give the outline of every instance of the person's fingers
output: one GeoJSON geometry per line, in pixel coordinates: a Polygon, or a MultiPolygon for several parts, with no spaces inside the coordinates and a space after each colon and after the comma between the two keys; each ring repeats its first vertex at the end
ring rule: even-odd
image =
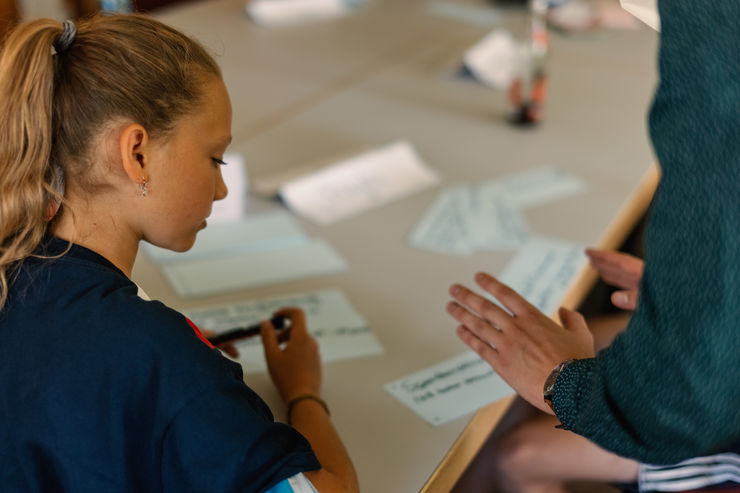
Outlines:
{"type": "Polygon", "coordinates": [[[510,324],[511,315],[489,300],[458,284],[453,284],[449,290],[449,294],[462,305],[468,307],[496,327],[502,329],[510,324]]]}
{"type": "Polygon", "coordinates": [[[281,316],[289,318],[291,323],[290,326],[291,333],[297,334],[307,332],[305,312],[301,308],[291,307],[286,307],[274,312],[273,316],[281,316]]]}
{"type": "Polygon", "coordinates": [[[620,291],[615,291],[611,296],[611,300],[614,305],[619,308],[626,310],[633,310],[636,308],[638,301],[638,291],[634,290],[624,290],[620,291]]]}
{"type": "Polygon", "coordinates": [[[485,361],[494,368],[497,366],[499,358],[498,351],[488,343],[479,338],[467,328],[461,325],[457,327],[456,332],[459,338],[469,347],[474,351],[485,361]]]}
{"type": "Polygon", "coordinates": [[[272,324],[269,320],[261,322],[260,333],[265,354],[268,360],[273,357],[279,354],[280,352],[279,344],[276,332],[272,324]]]}
{"type": "Polygon", "coordinates": [[[500,330],[491,325],[488,321],[482,319],[454,301],[448,303],[447,308],[448,313],[470,331],[478,338],[486,342],[495,346],[500,345],[502,337],[500,330]]]}
{"type": "Polygon", "coordinates": [[[480,272],[475,275],[475,281],[479,286],[492,295],[517,317],[519,317],[530,314],[540,314],[539,310],[528,302],[514,290],[487,273],[480,272]]]}
{"type": "Polygon", "coordinates": [[[232,358],[237,358],[239,357],[239,353],[237,349],[231,344],[226,344],[222,346],[216,346],[225,353],[232,358]]]}
{"type": "Polygon", "coordinates": [[[559,312],[559,317],[564,328],[571,331],[579,331],[588,330],[587,324],[583,315],[576,311],[571,310],[564,307],[560,307],[559,312]]]}

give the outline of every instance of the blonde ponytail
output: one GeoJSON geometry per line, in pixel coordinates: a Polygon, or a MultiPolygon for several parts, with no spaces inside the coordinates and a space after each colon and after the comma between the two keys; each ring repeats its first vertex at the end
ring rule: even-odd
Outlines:
{"type": "Polygon", "coordinates": [[[32,254],[42,239],[46,229],[45,213],[50,200],[61,201],[60,193],[52,187],[53,171],[49,168],[52,148],[52,110],[54,91],[54,62],[51,46],[62,31],[61,25],[53,21],[37,21],[17,27],[6,40],[0,61],[0,114],[3,122],[0,126],[0,307],[4,306],[17,262],[32,254]]]}
{"type": "Polygon", "coordinates": [[[53,203],[64,204],[64,181],[73,182],[91,193],[104,193],[107,183],[94,181],[104,174],[90,172],[98,158],[92,154],[92,143],[109,122],[124,119],[143,124],[153,138],[167,135],[181,118],[196,108],[203,97],[204,75],[221,76],[219,68],[211,56],[195,41],[156,20],[140,15],[100,16],[80,23],[71,43],[63,43],[65,49],[56,53],[63,30],[63,24],[50,20],[38,20],[19,25],[6,39],[0,59],[0,237],[0,309],[4,308],[15,273],[23,260],[34,254],[47,231],[50,209],[53,203]]]}

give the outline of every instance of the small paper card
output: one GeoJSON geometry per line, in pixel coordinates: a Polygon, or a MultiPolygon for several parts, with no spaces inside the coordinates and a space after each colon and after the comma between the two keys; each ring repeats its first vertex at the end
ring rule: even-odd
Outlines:
{"type": "Polygon", "coordinates": [[[294,211],[319,224],[329,224],[397,199],[435,184],[439,181],[438,175],[421,160],[411,144],[405,141],[399,141],[379,149],[368,152],[285,183],[281,189],[281,197],[294,211]]]}
{"type": "Polygon", "coordinates": [[[249,0],[246,6],[247,13],[254,22],[265,27],[277,27],[312,21],[335,18],[344,14],[356,3],[348,0],[249,0]]]}
{"type": "Polygon", "coordinates": [[[463,59],[464,65],[478,81],[497,89],[504,89],[508,87],[518,67],[518,60],[519,48],[510,33],[502,30],[494,30],[465,52],[463,59]]]}
{"type": "Polygon", "coordinates": [[[469,351],[463,354],[385,385],[387,391],[432,425],[438,426],[470,413],[490,403],[515,393],[495,372],[491,367],[474,352],[469,351]]]}

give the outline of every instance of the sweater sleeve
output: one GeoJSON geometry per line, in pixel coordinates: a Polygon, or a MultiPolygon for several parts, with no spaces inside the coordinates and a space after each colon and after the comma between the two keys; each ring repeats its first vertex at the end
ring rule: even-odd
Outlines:
{"type": "Polygon", "coordinates": [[[586,437],[608,450],[643,462],[662,464],[719,451],[740,440],[740,312],[740,53],[740,2],[733,0],[698,2],[691,0],[659,0],[662,29],[659,59],[660,82],[649,117],[651,138],[663,172],[647,230],[646,263],[638,307],[625,332],[595,358],[576,361],[562,372],[554,388],[553,405],[563,427],[586,437]]]}

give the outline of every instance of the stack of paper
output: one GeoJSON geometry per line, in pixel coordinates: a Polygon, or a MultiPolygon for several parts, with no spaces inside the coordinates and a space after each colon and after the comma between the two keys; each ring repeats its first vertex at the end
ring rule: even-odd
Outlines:
{"type": "Polygon", "coordinates": [[[405,141],[399,141],[378,149],[342,161],[283,184],[280,190],[280,194],[284,201],[297,213],[320,224],[329,224],[378,206],[385,204],[435,184],[439,181],[439,176],[422,161],[411,144],[405,141]]]}
{"type": "MultiPolygon", "coordinates": [[[[236,327],[244,327],[270,318],[276,310],[286,307],[300,307],[306,312],[308,331],[318,340],[322,362],[382,354],[383,349],[364,319],[354,308],[339,289],[331,289],[323,291],[252,301],[234,305],[201,308],[184,312],[198,326],[218,333],[236,327]]],[[[238,361],[242,366],[245,373],[265,371],[266,367],[260,336],[234,342],[239,354],[238,361]]]]}
{"type": "Polygon", "coordinates": [[[160,264],[162,271],[178,295],[182,297],[202,296],[226,291],[339,272],[347,269],[347,263],[325,240],[309,238],[287,212],[277,211],[254,216],[238,222],[212,224],[199,233],[195,244],[190,251],[181,254],[145,244],[145,251],[154,262],[160,264]]]}
{"type": "Polygon", "coordinates": [[[441,192],[410,235],[409,241],[412,247],[443,253],[464,255],[476,252],[516,248],[527,240],[529,232],[520,210],[583,191],[585,187],[581,180],[550,167],[542,167],[477,185],[467,185],[450,187],[441,192]]]}

